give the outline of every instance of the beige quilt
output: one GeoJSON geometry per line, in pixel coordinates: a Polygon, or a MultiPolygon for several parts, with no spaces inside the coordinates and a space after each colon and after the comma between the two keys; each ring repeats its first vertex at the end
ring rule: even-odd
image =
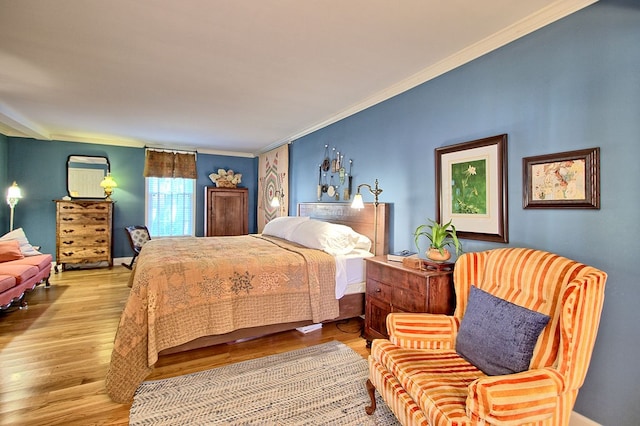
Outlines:
{"type": "Polygon", "coordinates": [[[339,315],[339,305],[335,297],[335,262],[333,257],[321,251],[307,248],[276,238],[258,235],[227,237],[206,237],[155,239],[145,244],[132,274],[131,291],[120,320],[116,335],[109,369],[105,380],[107,392],[114,401],[124,403],[130,402],[136,389],[151,371],[161,350],[180,345],[203,336],[221,334],[248,327],[309,320],[319,322],[335,318],[339,315]]]}

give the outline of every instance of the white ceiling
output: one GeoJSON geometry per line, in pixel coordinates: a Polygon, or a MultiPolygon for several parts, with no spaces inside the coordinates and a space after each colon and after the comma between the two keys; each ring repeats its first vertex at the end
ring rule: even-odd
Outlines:
{"type": "Polygon", "coordinates": [[[294,139],[396,95],[597,1],[591,0],[148,0],[0,0],[0,134],[44,139],[93,142],[131,146],[146,146],[194,149],[203,152],[251,156],[294,139]]]}

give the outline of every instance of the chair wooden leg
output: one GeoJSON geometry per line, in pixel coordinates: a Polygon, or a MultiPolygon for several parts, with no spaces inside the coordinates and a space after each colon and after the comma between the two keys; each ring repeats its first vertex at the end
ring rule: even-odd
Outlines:
{"type": "Polygon", "coordinates": [[[372,415],[375,411],[376,410],[375,387],[372,382],[368,379],[367,378],[366,387],[371,401],[371,405],[365,407],[365,410],[368,415],[372,415]]]}
{"type": "Polygon", "coordinates": [[[134,257],[133,255],[131,262],[129,264],[123,263],[122,262],[122,266],[126,267],[127,269],[132,270],[133,265],[138,254],[139,253],[134,253],[134,257]]]}

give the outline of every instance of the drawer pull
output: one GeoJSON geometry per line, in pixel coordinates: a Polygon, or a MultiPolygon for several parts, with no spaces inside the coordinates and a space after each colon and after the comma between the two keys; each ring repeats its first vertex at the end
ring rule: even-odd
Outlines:
{"type": "Polygon", "coordinates": [[[375,291],[376,293],[380,293],[381,292],[381,288],[376,288],[375,291]]]}
{"type": "Polygon", "coordinates": [[[62,220],[67,222],[76,220],[73,218],[63,217],[62,220]]]}
{"type": "Polygon", "coordinates": [[[104,232],[107,230],[104,228],[98,228],[97,227],[96,232],[104,232]]]}
{"type": "Polygon", "coordinates": [[[106,243],[106,240],[104,239],[100,239],[102,240],[97,240],[94,242],[99,243],[106,243]]]}
{"type": "Polygon", "coordinates": [[[68,241],[63,241],[62,243],[67,245],[71,245],[74,244],[74,241],[72,240],[68,241]]]}
{"type": "Polygon", "coordinates": [[[106,252],[103,250],[94,250],[94,253],[97,254],[103,254],[106,252]]]}
{"type": "Polygon", "coordinates": [[[73,256],[74,254],[74,252],[63,252],[62,254],[66,256],[73,256]]]}
{"type": "Polygon", "coordinates": [[[98,221],[102,222],[106,220],[106,218],[102,217],[97,217],[92,219],[94,219],[94,221],[98,221]]]}
{"type": "Polygon", "coordinates": [[[76,231],[72,230],[65,230],[67,229],[61,231],[66,234],[70,234],[76,231]]]}

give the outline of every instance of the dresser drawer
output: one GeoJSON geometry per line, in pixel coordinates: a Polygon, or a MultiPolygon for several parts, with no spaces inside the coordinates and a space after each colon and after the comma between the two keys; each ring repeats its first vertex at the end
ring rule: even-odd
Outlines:
{"type": "Polygon", "coordinates": [[[59,256],[58,263],[90,263],[110,260],[109,247],[66,247],[68,248],[62,247],[58,254],[59,256]]]}
{"type": "Polygon", "coordinates": [[[60,239],[67,239],[70,237],[76,237],[87,236],[85,237],[100,236],[101,238],[108,237],[111,235],[110,228],[107,224],[95,225],[66,224],[65,224],[61,224],[59,231],[59,235],[60,239]]]}
{"type": "Polygon", "coordinates": [[[59,219],[61,226],[73,225],[109,224],[109,216],[102,214],[102,215],[95,213],[87,213],[83,214],[65,214],[61,215],[59,219]]]}
{"type": "Polygon", "coordinates": [[[77,214],[96,213],[103,215],[107,214],[110,210],[112,206],[108,203],[100,202],[86,202],[80,201],[72,202],[58,201],[58,208],[59,214],[63,215],[69,213],[77,214]]]}
{"type": "Polygon", "coordinates": [[[108,247],[109,243],[109,234],[105,232],[104,234],[95,233],[88,235],[81,235],[79,234],[66,236],[62,236],[59,241],[59,243],[63,248],[67,247],[108,247]]]}

